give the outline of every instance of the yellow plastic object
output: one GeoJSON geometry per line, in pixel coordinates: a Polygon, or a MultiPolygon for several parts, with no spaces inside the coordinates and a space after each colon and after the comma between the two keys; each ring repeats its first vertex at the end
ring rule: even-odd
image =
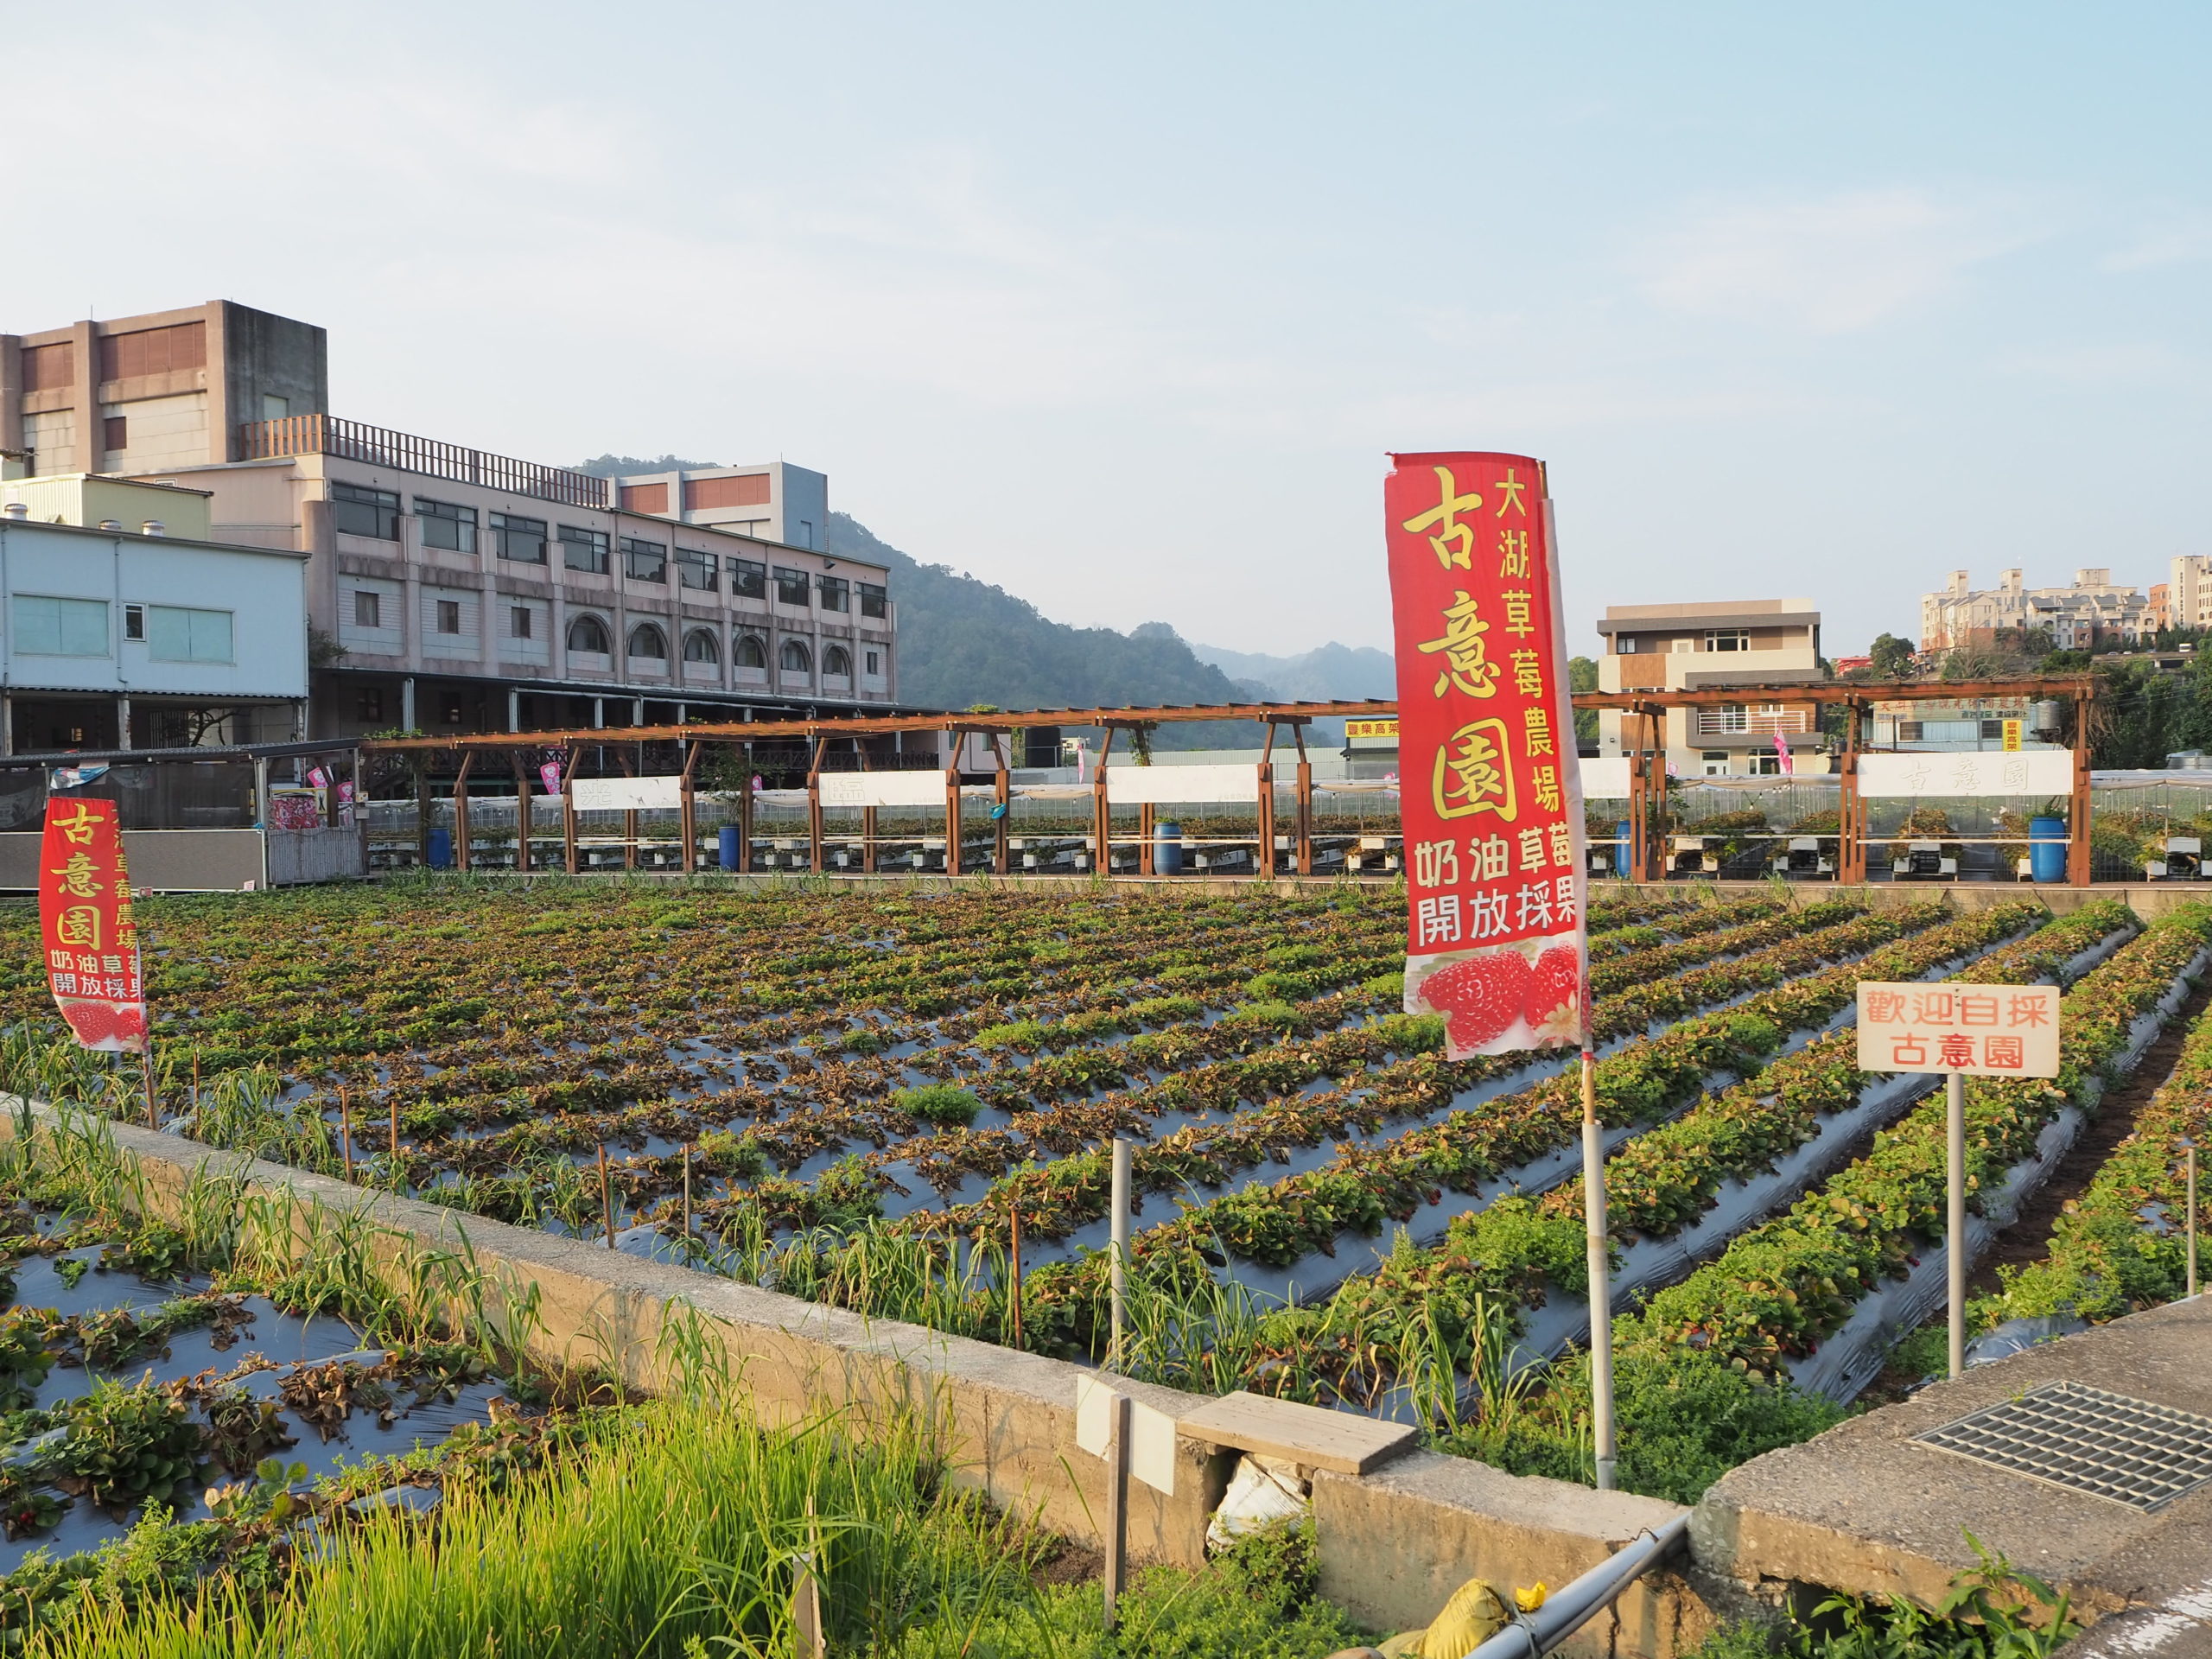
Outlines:
{"type": "Polygon", "coordinates": [[[1462,1659],[1510,1622],[1512,1615],[1495,1586],[1487,1580],[1473,1579],[1462,1585],[1425,1631],[1417,1645],[1408,1650],[1411,1659],[1462,1659]]]}
{"type": "Polygon", "coordinates": [[[1516,1606],[1522,1614],[1530,1614],[1539,1610],[1544,1604],[1548,1597],[1548,1587],[1544,1582],[1540,1581],[1532,1586],[1515,1589],[1514,1597],[1516,1606]]]}

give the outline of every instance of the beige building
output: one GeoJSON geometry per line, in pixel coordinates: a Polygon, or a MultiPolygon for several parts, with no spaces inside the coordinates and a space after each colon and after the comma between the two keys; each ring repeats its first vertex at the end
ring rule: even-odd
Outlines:
{"type": "MultiPolygon", "coordinates": [[[[1792,599],[1609,607],[1597,626],[1607,648],[1599,661],[1599,690],[1609,691],[1658,690],[1813,682],[1826,678],[1820,659],[1820,615],[1809,599],[1792,599]]],[[[1662,717],[1669,766],[1679,776],[1756,775],[1781,770],[1778,736],[1799,771],[1823,770],[1817,710],[1813,704],[1762,698],[1701,708],[1671,709],[1662,717]]],[[[1599,713],[1600,753],[1621,754],[1624,724],[1636,718],[1609,709],[1599,713]]]]}
{"type": "Polygon", "coordinates": [[[733,718],[741,711],[855,714],[893,706],[897,683],[895,615],[884,569],[826,553],[827,479],[781,463],[611,480],[366,425],[329,414],[324,330],[223,301],[200,307],[0,339],[0,457],[10,475],[95,473],[205,492],[213,540],[308,553],[308,610],[318,647],[312,722],[319,738],[403,726],[437,733],[733,718]]]}
{"type": "Polygon", "coordinates": [[[2048,632],[2056,650],[2088,650],[2116,643],[2137,644],[2155,632],[2158,623],[2149,601],[2138,588],[2113,583],[2108,568],[2077,569],[2071,586],[2028,589],[2021,569],[2000,570],[1999,587],[1987,590],[1973,590],[1967,569],[1952,571],[1945,589],[1923,597],[1920,650],[1995,649],[2009,636],[2040,630],[2048,632]]]}
{"type": "Polygon", "coordinates": [[[2212,630],[2212,556],[2183,555],[2171,560],[2164,626],[2177,629],[2212,630]]]}

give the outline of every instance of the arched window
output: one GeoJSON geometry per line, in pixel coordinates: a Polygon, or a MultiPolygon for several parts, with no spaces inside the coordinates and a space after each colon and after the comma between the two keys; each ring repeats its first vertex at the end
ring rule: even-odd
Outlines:
{"type": "Polygon", "coordinates": [[[833,645],[825,648],[823,661],[823,671],[826,676],[849,677],[851,671],[851,658],[849,651],[842,645],[833,645]]]}
{"type": "Polygon", "coordinates": [[[706,629],[695,629],[687,634],[684,640],[683,657],[687,663],[719,664],[719,648],[715,632],[706,629]]]}
{"type": "Polygon", "coordinates": [[[567,635],[568,650],[576,652],[606,654],[612,649],[606,626],[599,617],[587,613],[575,617],[569,626],[567,635]]]}
{"type": "Polygon", "coordinates": [[[658,627],[651,624],[639,624],[632,631],[628,641],[627,653],[630,658],[665,660],[669,653],[665,636],[658,627]]]}
{"type": "Polygon", "coordinates": [[[783,671],[805,674],[810,671],[811,664],[810,655],[805,645],[797,639],[786,639],[781,648],[779,660],[783,671]]]}
{"type": "Polygon", "coordinates": [[[767,665],[766,653],[761,640],[756,635],[742,634],[737,638],[734,648],[734,662],[738,668],[765,671],[767,665]]]}

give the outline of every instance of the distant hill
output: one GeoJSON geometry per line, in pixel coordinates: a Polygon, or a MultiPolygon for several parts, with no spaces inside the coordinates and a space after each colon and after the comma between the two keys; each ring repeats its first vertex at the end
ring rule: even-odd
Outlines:
{"type": "Polygon", "coordinates": [[[590,475],[606,478],[676,471],[711,469],[720,467],[720,462],[678,459],[671,454],[651,460],[608,454],[578,464],[569,470],[590,475]]]}
{"type": "Polygon", "coordinates": [[[1199,660],[1216,665],[1236,680],[1264,686],[1274,700],[1389,699],[1396,696],[1395,659],[1391,654],[1369,647],[1353,648],[1333,642],[1292,658],[1240,652],[1200,644],[1190,647],[1199,660]]]}

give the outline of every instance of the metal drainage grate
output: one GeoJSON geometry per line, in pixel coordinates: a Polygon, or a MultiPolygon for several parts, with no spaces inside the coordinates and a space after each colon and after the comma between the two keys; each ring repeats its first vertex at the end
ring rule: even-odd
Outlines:
{"type": "Polygon", "coordinates": [[[2212,1479],[2212,1419],[2067,1382],[2048,1384],[1914,1437],[1919,1442],[2068,1489],[2106,1497],[2146,1513],[2212,1479]]]}

